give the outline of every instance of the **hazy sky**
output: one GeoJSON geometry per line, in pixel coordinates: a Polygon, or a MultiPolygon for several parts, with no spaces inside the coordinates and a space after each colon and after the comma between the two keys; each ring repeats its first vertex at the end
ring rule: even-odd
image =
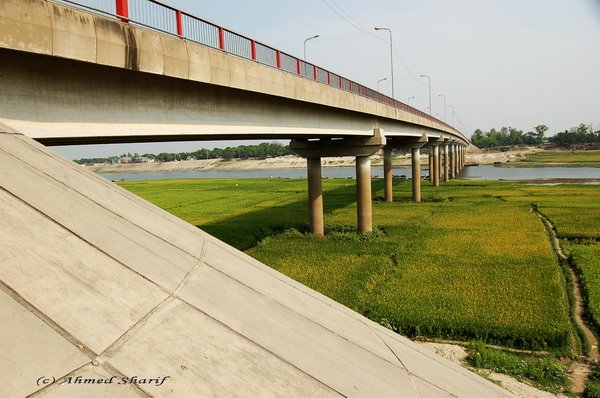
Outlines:
{"type": "MultiPolygon", "coordinates": [[[[421,74],[431,75],[433,115],[444,119],[443,93],[462,122],[463,132],[469,137],[476,128],[486,129],[512,126],[527,131],[539,124],[547,124],[551,135],[582,123],[591,123],[600,130],[600,0],[309,0],[297,1],[253,0],[206,1],[162,0],[173,6],[296,56],[302,56],[304,39],[317,33],[321,36],[307,43],[307,58],[318,65],[375,89],[379,79],[388,78],[380,84],[382,93],[391,94],[389,35],[386,31],[373,31],[374,26],[388,27],[393,31],[395,92],[397,99],[404,102],[414,95],[410,104],[424,110],[428,105],[428,84],[421,74]]],[[[59,150],[70,157],[101,156],[130,152],[188,151],[203,147],[238,145],[230,142],[198,142],[192,143],[135,144],[68,148],[59,150]]],[[[452,123],[452,112],[448,110],[445,117],[452,123]]]]}

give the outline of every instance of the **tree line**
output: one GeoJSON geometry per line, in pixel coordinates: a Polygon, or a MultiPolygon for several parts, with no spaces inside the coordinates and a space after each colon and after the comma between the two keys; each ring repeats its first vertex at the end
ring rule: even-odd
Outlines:
{"type": "Polygon", "coordinates": [[[483,131],[477,128],[471,138],[472,145],[482,148],[494,148],[506,146],[525,145],[541,145],[547,142],[560,146],[569,146],[574,144],[593,143],[600,142],[600,132],[593,132],[591,126],[581,123],[580,125],[550,137],[544,137],[549,128],[545,125],[538,125],[531,131],[525,133],[521,130],[511,127],[502,127],[499,131],[493,128],[488,131],[483,131]]]}
{"type": "Polygon", "coordinates": [[[172,153],[162,152],[157,155],[148,153],[141,155],[137,153],[132,154],[130,153],[103,158],[84,158],[75,160],[76,163],[83,164],[112,163],[124,162],[129,163],[141,163],[151,161],[156,161],[165,162],[204,159],[219,159],[230,160],[235,158],[244,159],[254,158],[263,159],[270,157],[276,157],[288,155],[293,153],[288,145],[284,145],[277,143],[261,143],[257,145],[244,145],[233,147],[207,149],[203,148],[192,152],[186,152],[172,153]]]}

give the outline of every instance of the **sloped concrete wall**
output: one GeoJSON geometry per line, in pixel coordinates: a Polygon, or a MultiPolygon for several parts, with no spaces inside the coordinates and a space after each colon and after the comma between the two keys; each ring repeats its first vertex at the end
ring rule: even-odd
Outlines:
{"type": "Polygon", "coordinates": [[[499,387],[442,358],[275,271],[209,235],[60,156],[15,131],[0,125],[0,323],[0,373],[3,377],[0,392],[1,397],[22,397],[36,392],[42,397],[135,397],[276,396],[297,397],[506,397],[511,396],[499,387]],[[140,384],[117,382],[134,378],[165,380],[140,384]],[[76,383],[77,379],[112,381],[100,384],[76,383]]]}

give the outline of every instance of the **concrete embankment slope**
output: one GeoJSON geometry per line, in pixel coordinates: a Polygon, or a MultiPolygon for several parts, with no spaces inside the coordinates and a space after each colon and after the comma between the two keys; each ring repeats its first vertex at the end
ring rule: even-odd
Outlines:
{"type": "Polygon", "coordinates": [[[441,358],[277,272],[126,191],[56,155],[34,141],[0,125],[0,343],[0,397],[20,397],[35,393],[42,397],[138,397],[275,396],[450,397],[504,397],[510,394],[464,369],[441,358]]]}

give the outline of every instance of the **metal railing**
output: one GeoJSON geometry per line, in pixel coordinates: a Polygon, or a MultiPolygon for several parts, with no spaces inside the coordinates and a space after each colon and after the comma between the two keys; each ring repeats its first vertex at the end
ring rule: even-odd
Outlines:
{"type": "Polygon", "coordinates": [[[304,77],[390,106],[441,124],[453,130],[466,140],[463,134],[452,126],[419,110],[360,84],[264,44],[167,5],[155,0],[53,0],[59,2],[74,5],[78,7],[95,11],[115,17],[123,22],[142,26],[227,52],[234,55],[248,59],[304,77]]]}

